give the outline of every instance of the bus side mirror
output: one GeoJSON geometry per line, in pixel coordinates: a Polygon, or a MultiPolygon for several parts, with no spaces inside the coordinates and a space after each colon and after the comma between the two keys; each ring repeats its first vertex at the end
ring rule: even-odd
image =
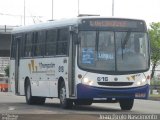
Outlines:
{"type": "Polygon", "coordinates": [[[72,36],[72,37],[74,44],[80,44],[81,39],[78,35],[77,33],[73,33],[72,36]]]}
{"type": "Polygon", "coordinates": [[[80,44],[81,40],[81,37],[78,36],[77,39],[77,44],[80,44]]]}
{"type": "Polygon", "coordinates": [[[69,29],[70,32],[73,33],[78,33],[78,28],[75,26],[70,26],[69,29]]]}
{"type": "Polygon", "coordinates": [[[77,34],[76,37],[74,39],[74,43],[76,44],[80,44],[81,39],[80,36],[79,38],[77,34]]]}

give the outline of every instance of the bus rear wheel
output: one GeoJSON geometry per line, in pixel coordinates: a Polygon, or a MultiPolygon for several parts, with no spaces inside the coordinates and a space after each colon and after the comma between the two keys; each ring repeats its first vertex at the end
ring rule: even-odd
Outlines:
{"type": "Polygon", "coordinates": [[[45,103],[45,98],[43,97],[36,97],[32,96],[31,87],[30,83],[28,80],[25,86],[25,93],[26,103],[30,105],[35,104],[36,104],[40,105],[45,103]]]}
{"type": "Polygon", "coordinates": [[[66,98],[67,94],[66,96],[66,89],[65,84],[63,81],[60,86],[59,98],[60,100],[61,107],[65,109],[68,109],[73,107],[73,101],[70,100],[66,98]]]}
{"type": "Polygon", "coordinates": [[[122,111],[123,110],[131,110],[133,106],[134,102],[134,99],[121,99],[123,100],[119,100],[120,106],[122,111]]]}

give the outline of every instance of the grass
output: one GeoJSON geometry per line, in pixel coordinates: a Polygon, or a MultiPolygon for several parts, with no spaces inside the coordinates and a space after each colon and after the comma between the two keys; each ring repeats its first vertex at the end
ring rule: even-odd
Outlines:
{"type": "Polygon", "coordinates": [[[156,98],[160,97],[160,94],[150,94],[149,97],[156,97],[156,98]]]}
{"type": "Polygon", "coordinates": [[[150,83],[151,81],[151,85],[160,85],[160,80],[158,81],[151,80],[150,83]]]}
{"type": "Polygon", "coordinates": [[[160,80],[158,78],[154,77],[155,78],[151,79],[150,83],[151,81],[151,85],[160,85],[160,80]]]}
{"type": "Polygon", "coordinates": [[[150,100],[160,101],[160,94],[150,94],[149,97],[150,100]]]}

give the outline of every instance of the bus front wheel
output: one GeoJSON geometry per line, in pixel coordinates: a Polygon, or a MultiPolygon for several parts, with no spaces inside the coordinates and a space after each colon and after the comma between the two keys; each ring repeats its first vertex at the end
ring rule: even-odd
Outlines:
{"type": "Polygon", "coordinates": [[[123,110],[131,110],[133,106],[134,102],[134,99],[121,99],[123,100],[119,100],[120,106],[122,111],[123,110]]]}
{"type": "Polygon", "coordinates": [[[91,105],[93,101],[91,100],[87,100],[83,99],[85,100],[75,100],[74,103],[76,105],[91,105]]]}
{"type": "Polygon", "coordinates": [[[59,98],[60,100],[61,107],[65,109],[72,108],[73,106],[73,102],[65,97],[67,96],[66,93],[66,89],[65,84],[63,81],[60,86],[59,98]]]}

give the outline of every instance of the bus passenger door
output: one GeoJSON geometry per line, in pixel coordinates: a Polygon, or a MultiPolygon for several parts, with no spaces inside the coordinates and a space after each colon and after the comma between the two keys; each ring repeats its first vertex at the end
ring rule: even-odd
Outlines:
{"type": "Polygon", "coordinates": [[[20,45],[21,37],[17,37],[15,38],[16,40],[16,44],[15,48],[16,46],[15,51],[15,92],[18,96],[20,94],[19,81],[19,68],[20,54],[20,45]]]}
{"type": "Polygon", "coordinates": [[[75,61],[76,47],[75,41],[77,34],[73,32],[70,37],[71,37],[69,44],[70,44],[69,47],[69,60],[68,71],[70,71],[68,76],[69,80],[68,78],[69,88],[69,95],[70,97],[74,97],[75,95],[75,61]]]}

